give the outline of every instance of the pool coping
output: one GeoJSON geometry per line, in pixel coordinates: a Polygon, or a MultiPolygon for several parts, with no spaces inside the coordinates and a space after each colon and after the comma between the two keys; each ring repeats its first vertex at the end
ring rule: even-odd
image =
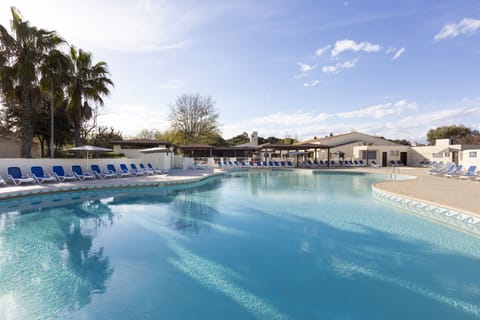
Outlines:
{"type": "MultiPolygon", "coordinates": [[[[49,185],[45,184],[41,185],[23,186],[17,186],[15,191],[0,192],[0,201],[42,195],[59,193],[89,191],[94,190],[110,190],[131,188],[154,187],[161,187],[186,185],[208,179],[212,177],[224,176],[232,172],[237,172],[241,170],[213,170],[215,171],[203,172],[193,171],[174,174],[170,176],[157,176],[126,178],[111,179],[88,181],[78,181],[71,183],[57,183],[49,185]]],[[[419,214],[430,219],[437,215],[436,221],[448,218],[452,222],[465,224],[480,227],[480,215],[458,208],[444,205],[422,199],[404,195],[400,193],[388,191],[379,187],[378,184],[386,182],[398,182],[404,180],[418,180],[419,176],[400,173],[392,175],[385,172],[362,170],[337,170],[333,168],[327,170],[317,169],[310,172],[334,173],[343,174],[360,174],[373,175],[386,178],[385,179],[371,185],[375,197],[395,207],[400,208],[410,213],[419,214]]],[[[293,171],[297,168],[288,168],[288,171],[293,171]]],[[[282,171],[281,169],[275,170],[282,171]]]]}
{"type": "Polygon", "coordinates": [[[342,170],[332,170],[320,170],[323,172],[332,172],[344,174],[350,174],[361,173],[367,175],[373,175],[381,177],[389,178],[371,185],[374,197],[390,206],[398,208],[410,214],[413,214],[437,223],[441,223],[461,231],[466,232],[475,236],[480,237],[480,215],[466,210],[437,203],[423,199],[404,195],[400,193],[385,190],[377,185],[387,182],[397,182],[409,180],[420,180],[419,176],[402,173],[391,175],[387,173],[366,171],[364,170],[346,172],[342,170]]]}
{"type": "Polygon", "coordinates": [[[96,190],[109,190],[133,188],[152,187],[162,187],[180,185],[186,185],[219,176],[222,176],[226,173],[220,172],[210,172],[212,173],[195,176],[187,176],[178,179],[158,180],[158,178],[165,179],[165,177],[158,176],[144,177],[122,178],[87,181],[77,181],[70,183],[60,183],[37,185],[29,185],[35,188],[28,188],[27,186],[19,186],[18,189],[26,187],[24,190],[17,190],[4,192],[0,192],[0,201],[42,195],[72,192],[76,192],[96,190]],[[151,178],[156,179],[149,181],[144,179],[147,178],[151,178]]]}
{"type": "Polygon", "coordinates": [[[450,207],[436,204],[422,199],[418,199],[387,191],[382,190],[374,184],[372,186],[373,193],[375,197],[393,207],[399,208],[408,213],[425,218],[432,221],[442,223],[454,228],[474,235],[480,238],[480,217],[476,214],[450,207]]]}

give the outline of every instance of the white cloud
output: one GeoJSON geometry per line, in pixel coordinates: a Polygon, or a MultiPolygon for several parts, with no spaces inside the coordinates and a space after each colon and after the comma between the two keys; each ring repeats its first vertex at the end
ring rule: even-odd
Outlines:
{"type": "Polygon", "coordinates": [[[300,69],[298,70],[302,73],[308,73],[314,70],[316,67],[315,65],[311,65],[299,62],[298,63],[300,69]]]}
{"type": "Polygon", "coordinates": [[[109,127],[113,125],[116,129],[121,131],[126,136],[133,136],[139,133],[143,129],[157,129],[161,131],[164,131],[168,129],[170,125],[168,118],[168,108],[157,108],[152,106],[146,105],[122,104],[124,105],[106,107],[100,109],[100,115],[98,118],[98,124],[109,127]],[[133,112],[136,116],[131,116],[133,112]]]}
{"type": "Polygon", "coordinates": [[[58,0],[42,1],[29,0],[19,1],[13,0],[0,4],[0,24],[7,25],[11,18],[9,7],[11,5],[17,6],[26,20],[30,21],[32,25],[49,30],[55,30],[70,43],[90,51],[101,49],[129,52],[142,52],[177,49],[192,45],[193,40],[186,37],[187,33],[205,21],[205,15],[195,14],[194,10],[201,11],[205,8],[187,8],[167,2],[158,3],[150,1],[125,1],[121,3],[113,0],[87,0],[76,2],[73,11],[71,2],[58,0]]]}
{"type": "Polygon", "coordinates": [[[331,56],[333,57],[337,56],[341,53],[347,51],[352,51],[356,52],[360,51],[369,52],[377,52],[381,50],[382,46],[378,44],[373,44],[369,42],[362,42],[358,43],[352,40],[346,39],[345,40],[341,40],[337,41],[336,42],[333,49],[332,48],[331,56]]]}
{"type": "Polygon", "coordinates": [[[467,34],[472,34],[476,32],[480,31],[480,19],[464,18],[459,23],[455,24],[455,23],[446,25],[441,29],[439,33],[434,36],[434,40],[438,40],[437,41],[455,37],[460,35],[467,34]]]}
{"type": "Polygon", "coordinates": [[[394,57],[393,55],[392,60],[396,60],[397,59],[404,53],[406,49],[403,47],[401,48],[395,52],[394,57]]]}
{"type": "Polygon", "coordinates": [[[342,63],[338,63],[334,65],[330,65],[322,67],[322,72],[329,74],[337,74],[343,69],[348,69],[353,68],[356,64],[357,60],[355,59],[353,60],[346,61],[342,63]]]}
{"type": "Polygon", "coordinates": [[[463,123],[473,116],[480,115],[480,103],[472,102],[469,106],[432,111],[427,110],[422,112],[415,102],[410,102],[406,100],[396,101],[375,105],[349,112],[337,113],[324,113],[299,111],[295,112],[279,112],[259,117],[240,124],[227,124],[223,126],[222,133],[230,132],[232,136],[245,132],[258,131],[261,136],[272,136],[283,137],[286,131],[295,134],[302,140],[325,136],[332,132],[336,134],[345,133],[354,130],[368,134],[383,136],[396,139],[406,139],[412,141],[426,142],[426,133],[429,129],[444,125],[463,123]]]}
{"type": "Polygon", "coordinates": [[[369,117],[379,119],[389,116],[394,115],[398,115],[406,111],[410,110],[412,111],[417,110],[417,104],[413,102],[409,102],[405,100],[400,100],[394,103],[390,102],[371,106],[352,111],[346,112],[337,113],[337,117],[347,119],[369,117]]]}
{"type": "Polygon", "coordinates": [[[322,55],[328,51],[331,47],[331,45],[326,45],[328,46],[325,46],[316,50],[315,55],[317,57],[321,56],[322,55]]]}
{"type": "Polygon", "coordinates": [[[318,80],[313,80],[309,82],[305,82],[304,85],[306,87],[314,87],[320,84],[320,81],[318,80]]]}
{"type": "Polygon", "coordinates": [[[437,126],[444,125],[457,124],[465,118],[466,116],[477,115],[480,113],[480,108],[476,107],[464,107],[460,108],[453,108],[435,111],[419,115],[412,116],[408,116],[398,120],[397,125],[402,128],[406,127],[415,126],[421,126],[429,129],[437,126]]]}

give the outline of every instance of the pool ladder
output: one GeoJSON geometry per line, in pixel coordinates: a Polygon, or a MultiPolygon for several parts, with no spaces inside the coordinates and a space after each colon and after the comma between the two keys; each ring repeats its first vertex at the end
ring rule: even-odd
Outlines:
{"type": "Polygon", "coordinates": [[[386,173],[387,177],[391,180],[397,180],[397,178],[399,174],[399,167],[393,166],[389,167],[386,167],[386,173]]]}

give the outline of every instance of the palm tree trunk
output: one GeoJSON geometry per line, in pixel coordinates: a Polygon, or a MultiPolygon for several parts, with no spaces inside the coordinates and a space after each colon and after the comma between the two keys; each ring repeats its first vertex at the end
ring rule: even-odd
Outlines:
{"type": "Polygon", "coordinates": [[[78,147],[82,145],[81,136],[81,113],[81,109],[82,105],[80,102],[80,105],[78,109],[76,111],[77,115],[76,115],[74,123],[74,141],[75,147],[78,147]]]}
{"type": "Polygon", "coordinates": [[[32,158],[31,150],[32,146],[33,137],[32,116],[33,116],[32,103],[29,91],[25,88],[22,93],[23,97],[22,114],[23,112],[22,129],[22,143],[20,151],[20,158],[32,158]]]}
{"type": "Polygon", "coordinates": [[[80,131],[80,127],[76,124],[74,128],[74,141],[75,147],[81,146],[82,144],[80,131]]]}

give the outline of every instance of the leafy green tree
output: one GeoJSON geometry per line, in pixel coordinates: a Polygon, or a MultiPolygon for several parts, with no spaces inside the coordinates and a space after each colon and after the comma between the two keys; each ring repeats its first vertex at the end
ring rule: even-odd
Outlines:
{"type": "Polygon", "coordinates": [[[124,139],[121,132],[116,130],[112,127],[108,128],[108,127],[101,126],[96,129],[91,135],[90,139],[88,139],[88,144],[89,144],[106,148],[114,148],[110,141],[120,141],[124,139]]]}
{"type": "Polygon", "coordinates": [[[227,139],[226,142],[229,145],[235,145],[247,143],[250,141],[249,136],[247,132],[245,132],[241,134],[233,137],[231,139],[227,139]]]}
{"type": "MultiPolygon", "coordinates": [[[[49,145],[51,129],[50,124],[50,116],[51,98],[46,95],[42,95],[42,103],[40,109],[35,112],[34,123],[34,133],[40,143],[41,153],[43,156],[47,156],[46,150],[49,145]]],[[[55,144],[54,148],[59,149],[73,139],[73,129],[69,122],[65,111],[66,105],[66,100],[58,102],[54,110],[54,124],[55,122],[54,130],[55,144]]]]}
{"type": "Polygon", "coordinates": [[[177,137],[177,140],[184,142],[184,144],[201,143],[207,143],[214,136],[220,133],[218,122],[217,122],[219,114],[215,109],[215,104],[212,98],[208,96],[204,97],[197,94],[184,94],[177,98],[176,103],[170,106],[170,111],[169,118],[171,122],[171,128],[177,137]]]}
{"type": "Polygon", "coordinates": [[[157,139],[158,136],[162,134],[161,133],[159,130],[155,129],[143,129],[134,137],[137,139],[144,139],[153,140],[157,139]]]}
{"type": "Polygon", "coordinates": [[[377,136],[377,138],[380,138],[385,140],[388,141],[403,145],[411,145],[411,142],[405,139],[389,139],[382,136],[377,136]]]}
{"type": "Polygon", "coordinates": [[[273,144],[279,143],[282,140],[280,139],[272,136],[267,138],[259,137],[258,138],[258,143],[261,144],[259,145],[268,143],[273,144]]]}
{"type": "Polygon", "coordinates": [[[11,29],[11,35],[4,26],[0,24],[0,83],[2,98],[7,106],[19,108],[19,116],[21,120],[22,146],[21,144],[20,157],[30,158],[34,131],[33,128],[33,122],[34,110],[40,106],[41,102],[41,97],[39,83],[39,69],[49,51],[55,48],[60,44],[64,42],[54,31],[49,31],[31,26],[28,21],[24,21],[20,13],[15,7],[11,7],[12,18],[11,29]]]}
{"type": "Polygon", "coordinates": [[[298,140],[294,138],[283,138],[285,139],[281,139],[279,142],[283,144],[293,144],[298,142],[298,140]]]}
{"type": "Polygon", "coordinates": [[[434,145],[436,139],[451,139],[456,140],[463,139],[468,136],[472,136],[472,130],[464,125],[453,125],[449,126],[444,126],[433,129],[430,129],[427,133],[427,140],[430,145],[434,145]]]}
{"type": "Polygon", "coordinates": [[[67,111],[69,118],[73,125],[74,129],[74,143],[76,147],[82,145],[81,133],[82,123],[92,117],[93,111],[92,103],[102,106],[104,105],[103,96],[108,96],[110,93],[109,87],[114,85],[109,76],[108,68],[106,62],[101,61],[93,65],[91,53],[83,51],[82,49],[78,50],[73,46],[70,46],[70,54],[71,62],[73,67],[67,85],[68,99],[67,111]]]}
{"type": "Polygon", "coordinates": [[[42,106],[40,114],[35,117],[35,134],[40,141],[42,153],[45,157],[44,150],[44,143],[51,145],[46,142],[51,140],[51,109],[53,106],[54,124],[54,140],[63,142],[59,145],[64,146],[65,138],[69,137],[71,140],[72,134],[71,135],[72,128],[68,120],[65,116],[65,104],[66,100],[65,89],[67,83],[73,66],[69,57],[61,51],[55,49],[50,51],[44,60],[40,68],[41,76],[40,82],[42,97],[42,106]]]}
{"type": "Polygon", "coordinates": [[[227,144],[225,140],[219,133],[215,132],[212,133],[212,134],[205,137],[204,142],[205,143],[214,146],[226,146],[227,144]]]}

